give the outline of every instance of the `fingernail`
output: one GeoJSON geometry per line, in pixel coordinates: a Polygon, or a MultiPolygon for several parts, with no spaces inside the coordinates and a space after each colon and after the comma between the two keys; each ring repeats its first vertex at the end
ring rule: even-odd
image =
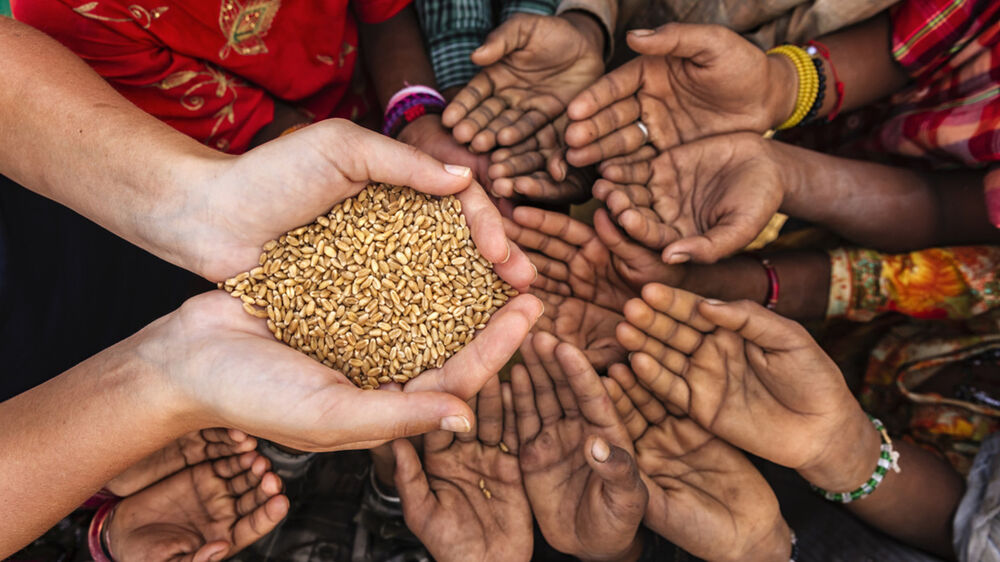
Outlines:
{"type": "Polygon", "coordinates": [[[471,173],[471,169],[467,167],[458,165],[449,164],[445,164],[444,167],[445,171],[453,175],[461,177],[468,177],[471,173]]]}
{"type": "Polygon", "coordinates": [[[610,455],[610,450],[608,444],[601,437],[594,440],[591,450],[593,458],[599,462],[605,462],[610,455]]]}
{"type": "Polygon", "coordinates": [[[455,432],[466,432],[471,430],[471,425],[467,418],[463,416],[447,416],[441,420],[440,427],[443,430],[455,432]]]}
{"type": "Polygon", "coordinates": [[[500,263],[503,264],[507,263],[510,260],[511,256],[511,251],[510,240],[506,241],[506,254],[504,258],[500,263]]]}
{"type": "Polygon", "coordinates": [[[630,35],[638,37],[643,37],[651,35],[655,33],[655,31],[651,29],[633,29],[628,32],[630,35]]]}
{"type": "Polygon", "coordinates": [[[633,359],[634,352],[629,352],[627,355],[627,360],[630,364],[632,361],[632,357],[633,359]]]}
{"type": "Polygon", "coordinates": [[[685,263],[690,260],[689,254],[683,253],[679,253],[671,256],[668,261],[669,264],[678,264],[685,263]]]}
{"type": "Polygon", "coordinates": [[[706,299],[703,301],[707,304],[715,306],[725,304],[724,302],[716,299],[706,299]]]}
{"type": "Polygon", "coordinates": [[[533,283],[537,280],[538,276],[539,276],[537,267],[532,263],[531,266],[533,268],[534,272],[534,276],[532,282],[533,283]]]}
{"type": "Polygon", "coordinates": [[[545,307],[543,302],[541,305],[539,314],[537,315],[535,320],[537,321],[539,319],[543,316],[544,316],[545,311],[545,307]]]}

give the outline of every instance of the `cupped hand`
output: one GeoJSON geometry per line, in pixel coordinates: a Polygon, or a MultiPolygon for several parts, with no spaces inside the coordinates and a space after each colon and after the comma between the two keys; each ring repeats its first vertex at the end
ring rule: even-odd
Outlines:
{"type": "Polygon", "coordinates": [[[562,138],[568,119],[564,115],[547,124],[528,139],[512,147],[499,149],[492,152],[489,174],[492,179],[491,192],[498,197],[562,204],[569,203],[580,203],[589,199],[595,175],[591,168],[569,168],[565,162],[564,157],[566,148],[562,138]]]}
{"type": "Polygon", "coordinates": [[[175,229],[180,240],[173,246],[185,249],[186,255],[164,256],[214,281],[219,281],[256,266],[263,244],[290,230],[309,223],[345,198],[355,195],[370,182],[410,186],[419,191],[440,196],[454,194],[460,199],[473,239],[482,255],[494,265],[498,274],[514,287],[522,288],[530,284],[534,274],[525,256],[505,238],[499,213],[482,188],[475,184],[469,168],[447,166],[414,147],[393,140],[343,120],[333,119],[318,123],[260,146],[238,157],[220,157],[211,170],[211,184],[193,184],[179,204],[178,216],[186,217],[185,227],[175,229]]]}
{"type": "Polygon", "coordinates": [[[119,560],[185,561],[206,562],[232,556],[270,532],[287,515],[289,500],[281,494],[281,480],[268,470],[267,459],[252,451],[243,454],[202,463],[186,469],[122,501],[116,507],[107,525],[110,552],[119,560]]]}
{"type": "Polygon", "coordinates": [[[567,130],[566,139],[570,147],[567,158],[572,165],[583,166],[634,152],[647,142],[660,151],[707,136],[738,131],[763,132],[778,125],[791,113],[794,102],[794,68],[780,56],[769,57],[760,49],[736,33],[722,26],[669,23],[655,30],[633,30],[627,37],[628,45],[641,55],[604,76],[577,96],[566,109],[573,122],[567,130]],[[648,140],[635,122],[640,120],[648,128],[648,140]]]}
{"type": "Polygon", "coordinates": [[[522,481],[517,456],[517,440],[510,388],[501,389],[499,379],[494,375],[472,402],[478,418],[477,431],[456,433],[441,431],[429,433],[424,437],[423,463],[412,444],[404,439],[392,443],[396,458],[395,481],[407,525],[437,561],[461,560],[506,561],[530,560],[533,548],[533,519],[522,481]],[[507,450],[500,449],[501,442],[507,450]]]}
{"type": "Polygon", "coordinates": [[[629,369],[623,365],[616,365],[611,371],[613,378],[605,383],[621,418],[631,421],[629,429],[635,440],[638,464],[645,477],[650,496],[645,522],[650,529],[699,558],[712,561],[784,560],[789,558],[791,544],[790,530],[782,517],[776,496],[760,473],[739,450],[706,431],[691,419],[672,416],[651,394],[638,384],[629,369]]]}
{"type": "Polygon", "coordinates": [[[568,343],[579,349],[595,369],[603,370],[613,363],[623,361],[627,353],[618,342],[616,336],[617,325],[625,319],[620,312],[607,309],[582,299],[550,293],[540,289],[533,289],[532,294],[543,301],[544,311],[535,328],[535,332],[543,332],[553,335],[561,341],[568,343]]]}
{"type": "Polygon", "coordinates": [[[647,492],[634,461],[632,442],[597,374],[579,350],[544,333],[532,335],[521,348],[524,365],[516,365],[510,374],[520,445],[519,456],[525,487],[534,515],[547,542],[557,550],[584,559],[612,559],[635,549],[637,531],[646,508],[647,492]]]}
{"type": "Polygon", "coordinates": [[[786,179],[784,161],[772,147],[778,144],[749,133],[738,133],[707,138],[672,148],[650,161],[605,167],[603,171],[604,179],[595,182],[594,196],[605,202],[613,218],[634,240],[652,249],[661,250],[663,262],[674,264],[691,260],[701,263],[713,263],[740,250],[753,241],[780,207],[791,182],[786,179]]]}
{"type": "Polygon", "coordinates": [[[631,242],[619,233],[603,210],[598,210],[594,217],[595,229],[564,214],[525,206],[514,208],[511,218],[504,221],[509,238],[526,250],[539,275],[532,285],[550,293],[584,300],[620,313],[628,299],[636,297],[644,283],[657,281],[673,285],[679,284],[684,278],[684,267],[665,265],[656,254],[631,242]]]}
{"type": "Polygon", "coordinates": [[[443,114],[443,124],[453,128],[454,137],[460,142],[469,144],[478,152],[488,151],[498,144],[510,146],[519,143],[562,113],[571,99],[601,75],[604,70],[602,53],[603,33],[589,17],[573,15],[568,17],[516,14],[490,33],[483,45],[472,54],[472,61],[483,68],[454,98],[443,114]]]}
{"type": "Polygon", "coordinates": [[[800,325],[747,300],[728,304],[704,300],[693,294],[654,283],[643,288],[642,299],[630,301],[625,307],[626,322],[618,327],[619,342],[631,352],[631,366],[638,379],[661,401],[676,408],[715,435],[744,450],[787,467],[801,469],[821,462],[846,428],[870,426],[837,367],[800,325]]]}
{"type": "Polygon", "coordinates": [[[181,437],[162,449],[152,454],[126,470],[107,483],[105,489],[121,497],[126,497],[185,468],[196,465],[204,461],[237,455],[254,450],[257,445],[256,439],[238,430],[219,428],[212,428],[192,432],[181,437]]]}
{"type": "Polygon", "coordinates": [[[529,295],[517,296],[495,313],[480,334],[441,367],[426,372],[406,384],[404,392],[358,390],[344,375],[273,339],[264,321],[244,313],[240,302],[217,290],[189,300],[177,311],[157,321],[133,337],[143,362],[166,377],[172,403],[178,405],[184,422],[195,427],[232,427],[300,450],[321,451],[371,447],[396,438],[414,435],[437,429],[469,430],[475,421],[465,400],[475,394],[510,359],[541,313],[541,302],[529,295]]]}

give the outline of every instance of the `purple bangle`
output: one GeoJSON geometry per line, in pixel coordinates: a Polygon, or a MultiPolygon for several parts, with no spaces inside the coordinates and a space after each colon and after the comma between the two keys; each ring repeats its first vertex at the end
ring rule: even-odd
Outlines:
{"type": "Polygon", "coordinates": [[[446,104],[442,98],[427,93],[412,93],[399,99],[387,109],[382,130],[385,135],[395,138],[405,125],[427,114],[442,114],[446,104]]]}

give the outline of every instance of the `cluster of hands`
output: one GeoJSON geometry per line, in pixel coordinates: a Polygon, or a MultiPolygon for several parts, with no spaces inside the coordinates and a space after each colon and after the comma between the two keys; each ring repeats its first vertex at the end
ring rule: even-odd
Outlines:
{"type": "Polygon", "coordinates": [[[697,556],[711,560],[787,559],[792,541],[773,492],[742,451],[797,470],[816,486],[844,490],[867,478],[871,466],[842,470],[869,423],[834,364],[800,326],[750,302],[720,303],[672,287],[684,276],[683,261],[711,262],[738,251],[753,239],[782,202],[789,165],[760,134],[787,116],[792,102],[769,90],[776,72],[793,72],[731,32],[716,27],[672,25],[628,36],[639,57],[603,77],[602,47],[585,23],[569,18],[521,15],[506,22],[472,56],[485,70],[455,97],[441,119],[475,159],[487,158],[488,192],[471,179],[483,165],[444,166],[424,152],[337,120],[325,121],[212,165],[216,190],[190,190],[179,204],[181,246],[194,250],[173,260],[215,281],[255,264],[263,243],[318,216],[372,181],[406,185],[434,195],[457,194],[477,247],[506,281],[522,292],[496,313],[475,340],[440,368],[377,392],[358,390],[346,377],[273,340],[262,321],[244,314],[238,302],[217,291],[197,297],[124,343],[158,377],[156,400],[180,428],[228,427],[240,430],[198,430],[170,448],[170,468],[113,491],[127,496],[111,523],[112,551],[124,553],[155,536],[162,551],[213,561],[232,554],[273,529],[289,510],[280,482],[256,452],[254,435],[308,452],[368,448],[391,442],[396,458],[396,484],[409,526],[437,559],[530,559],[534,520],[552,547],[587,560],[636,558],[644,526],[697,556]],[[590,198],[590,189],[608,208],[596,212],[593,228],[559,213],[526,206],[495,205],[489,196],[560,204],[590,198]],[[519,348],[523,361],[502,384],[496,374],[519,348]],[[187,497],[191,510],[160,502],[173,495],[187,497]],[[422,434],[421,451],[405,438],[422,434]]]}

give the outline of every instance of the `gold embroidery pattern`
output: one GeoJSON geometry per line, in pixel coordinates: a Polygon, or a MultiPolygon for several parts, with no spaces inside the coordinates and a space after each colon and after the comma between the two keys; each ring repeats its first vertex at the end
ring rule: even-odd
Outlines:
{"type": "Polygon", "coordinates": [[[92,1],[79,6],[73,9],[74,12],[84,17],[100,21],[111,22],[126,22],[133,21],[145,29],[149,29],[152,23],[168,10],[169,6],[162,6],[149,10],[145,7],[134,4],[129,6],[128,9],[133,18],[116,18],[97,14],[93,11],[100,6],[98,1],[92,1]]]}
{"type": "Polygon", "coordinates": [[[219,50],[219,59],[226,59],[232,51],[239,55],[248,56],[260,54],[269,52],[263,38],[268,32],[281,5],[281,0],[245,0],[244,4],[237,0],[222,0],[219,16],[219,26],[226,39],[226,44],[219,50]]]}
{"type": "MultiPolygon", "coordinates": [[[[224,122],[231,124],[235,121],[234,103],[238,98],[237,87],[246,87],[245,83],[223,71],[207,64],[204,71],[185,70],[176,72],[152,85],[162,90],[170,90],[183,86],[188,86],[179,100],[182,107],[191,111],[197,111],[204,106],[205,100],[203,96],[194,94],[195,91],[204,86],[215,86],[215,96],[220,99],[231,92],[232,100],[213,115],[215,122],[208,138],[202,142],[210,144],[224,122]]],[[[219,150],[226,150],[230,144],[224,139],[219,139],[214,143],[219,150]]]]}

